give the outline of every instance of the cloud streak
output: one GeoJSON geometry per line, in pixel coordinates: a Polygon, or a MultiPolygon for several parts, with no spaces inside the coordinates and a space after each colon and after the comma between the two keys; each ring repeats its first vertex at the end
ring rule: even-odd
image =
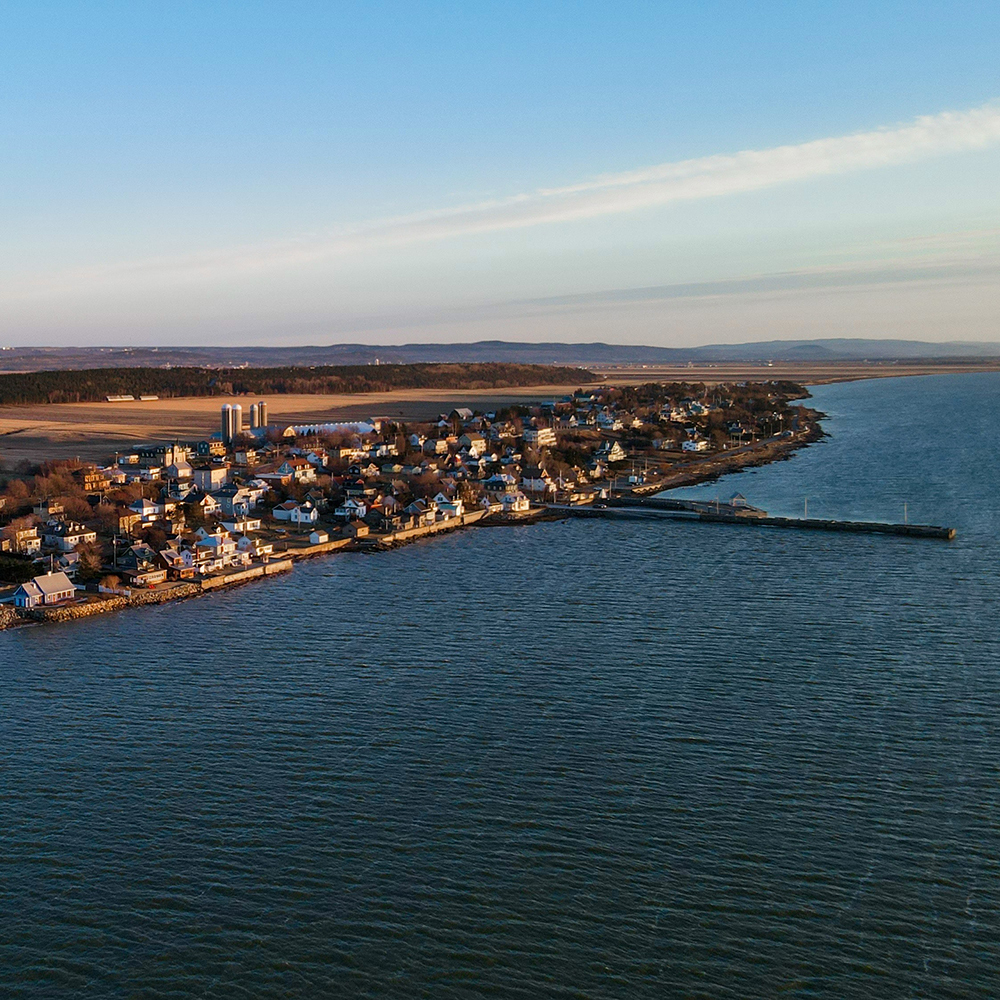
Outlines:
{"type": "MultiPolygon", "coordinates": [[[[508,198],[380,220],[319,235],[175,257],[150,259],[111,267],[92,268],[61,276],[63,288],[129,277],[168,281],[185,276],[219,277],[278,267],[288,267],[353,253],[637,212],[682,202],[745,193],[821,177],[875,169],[1000,145],[1000,103],[992,102],[970,110],[923,116],[909,123],[809,142],[666,163],[555,188],[544,188],[508,198]]],[[[19,283],[19,292],[29,291],[30,283],[19,283]]]]}

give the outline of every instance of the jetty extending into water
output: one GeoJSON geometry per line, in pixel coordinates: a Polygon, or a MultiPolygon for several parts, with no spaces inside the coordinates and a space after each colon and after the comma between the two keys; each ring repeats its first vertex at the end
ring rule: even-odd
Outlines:
{"type": "Polygon", "coordinates": [[[951,541],[957,533],[953,527],[885,522],[852,521],[811,518],[774,517],[738,498],[728,503],[664,498],[646,498],[639,496],[620,496],[609,499],[605,504],[582,506],[547,504],[549,510],[576,517],[598,517],[619,519],[696,520],[703,522],[748,526],[836,532],[889,534],[951,541]]]}

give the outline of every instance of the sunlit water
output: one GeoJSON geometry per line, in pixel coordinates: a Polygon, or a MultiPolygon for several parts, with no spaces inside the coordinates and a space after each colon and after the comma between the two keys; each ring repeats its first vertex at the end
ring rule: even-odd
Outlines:
{"type": "Polygon", "coordinates": [[[699,488],[699,496],[742,492],[774,513],[809,514],[901,519],[957,526],[954,543],[681,523],[574,521],[505,530],[473,530],[379,556],[336,556],[296,567],[292,575],[180,604],[0,634],[0,996],[20,997],[880,997],[991,997],[1000,993],[1000,646],[997,636],[1000,376],[886,380],[817,389],[831,437],[785,462],[699,488]]]}

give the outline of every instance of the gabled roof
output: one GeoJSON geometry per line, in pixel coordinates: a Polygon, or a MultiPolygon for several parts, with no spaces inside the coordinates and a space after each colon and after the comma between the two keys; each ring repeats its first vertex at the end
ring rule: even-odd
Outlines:
{"type": "Polygon", "coordinates": [[[59,571],[39,576],[22,585],[26,592],[35,596],[43,595],[48,596],[69,591],[75,591],[74,584],[64,572],[59,571]],[[28,590],[28,586],[34,586],[37,591],[37,595],[28,590]]]}

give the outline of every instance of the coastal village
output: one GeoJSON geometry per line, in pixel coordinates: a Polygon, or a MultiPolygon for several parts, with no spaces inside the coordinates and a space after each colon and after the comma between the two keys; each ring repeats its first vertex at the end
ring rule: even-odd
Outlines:
{"type": "Polygon", "coordinates": [[[218,430],[201,440],[145,442],[110,457],[105,465],[60,460],[29,469],[6,470],[0,515],[0,627],[29,620],[59,620],[137,603],[156,603],[289,570],[296,559],[345,549],[382,550],[459,527],[521,524],[568,508],[600,505],[617,495],[650,493],[755,462],[762,449],[772,458],[815,433],[815,414],[794,403],[807,393],[792,383],[764,382],[709,386],[680,383],[582,389],[561,398],[486,413],[459,407],[421,424],[375,416],[363,421],[284,425],[269,421],[267,401],[223,403],[218,430]]]}

